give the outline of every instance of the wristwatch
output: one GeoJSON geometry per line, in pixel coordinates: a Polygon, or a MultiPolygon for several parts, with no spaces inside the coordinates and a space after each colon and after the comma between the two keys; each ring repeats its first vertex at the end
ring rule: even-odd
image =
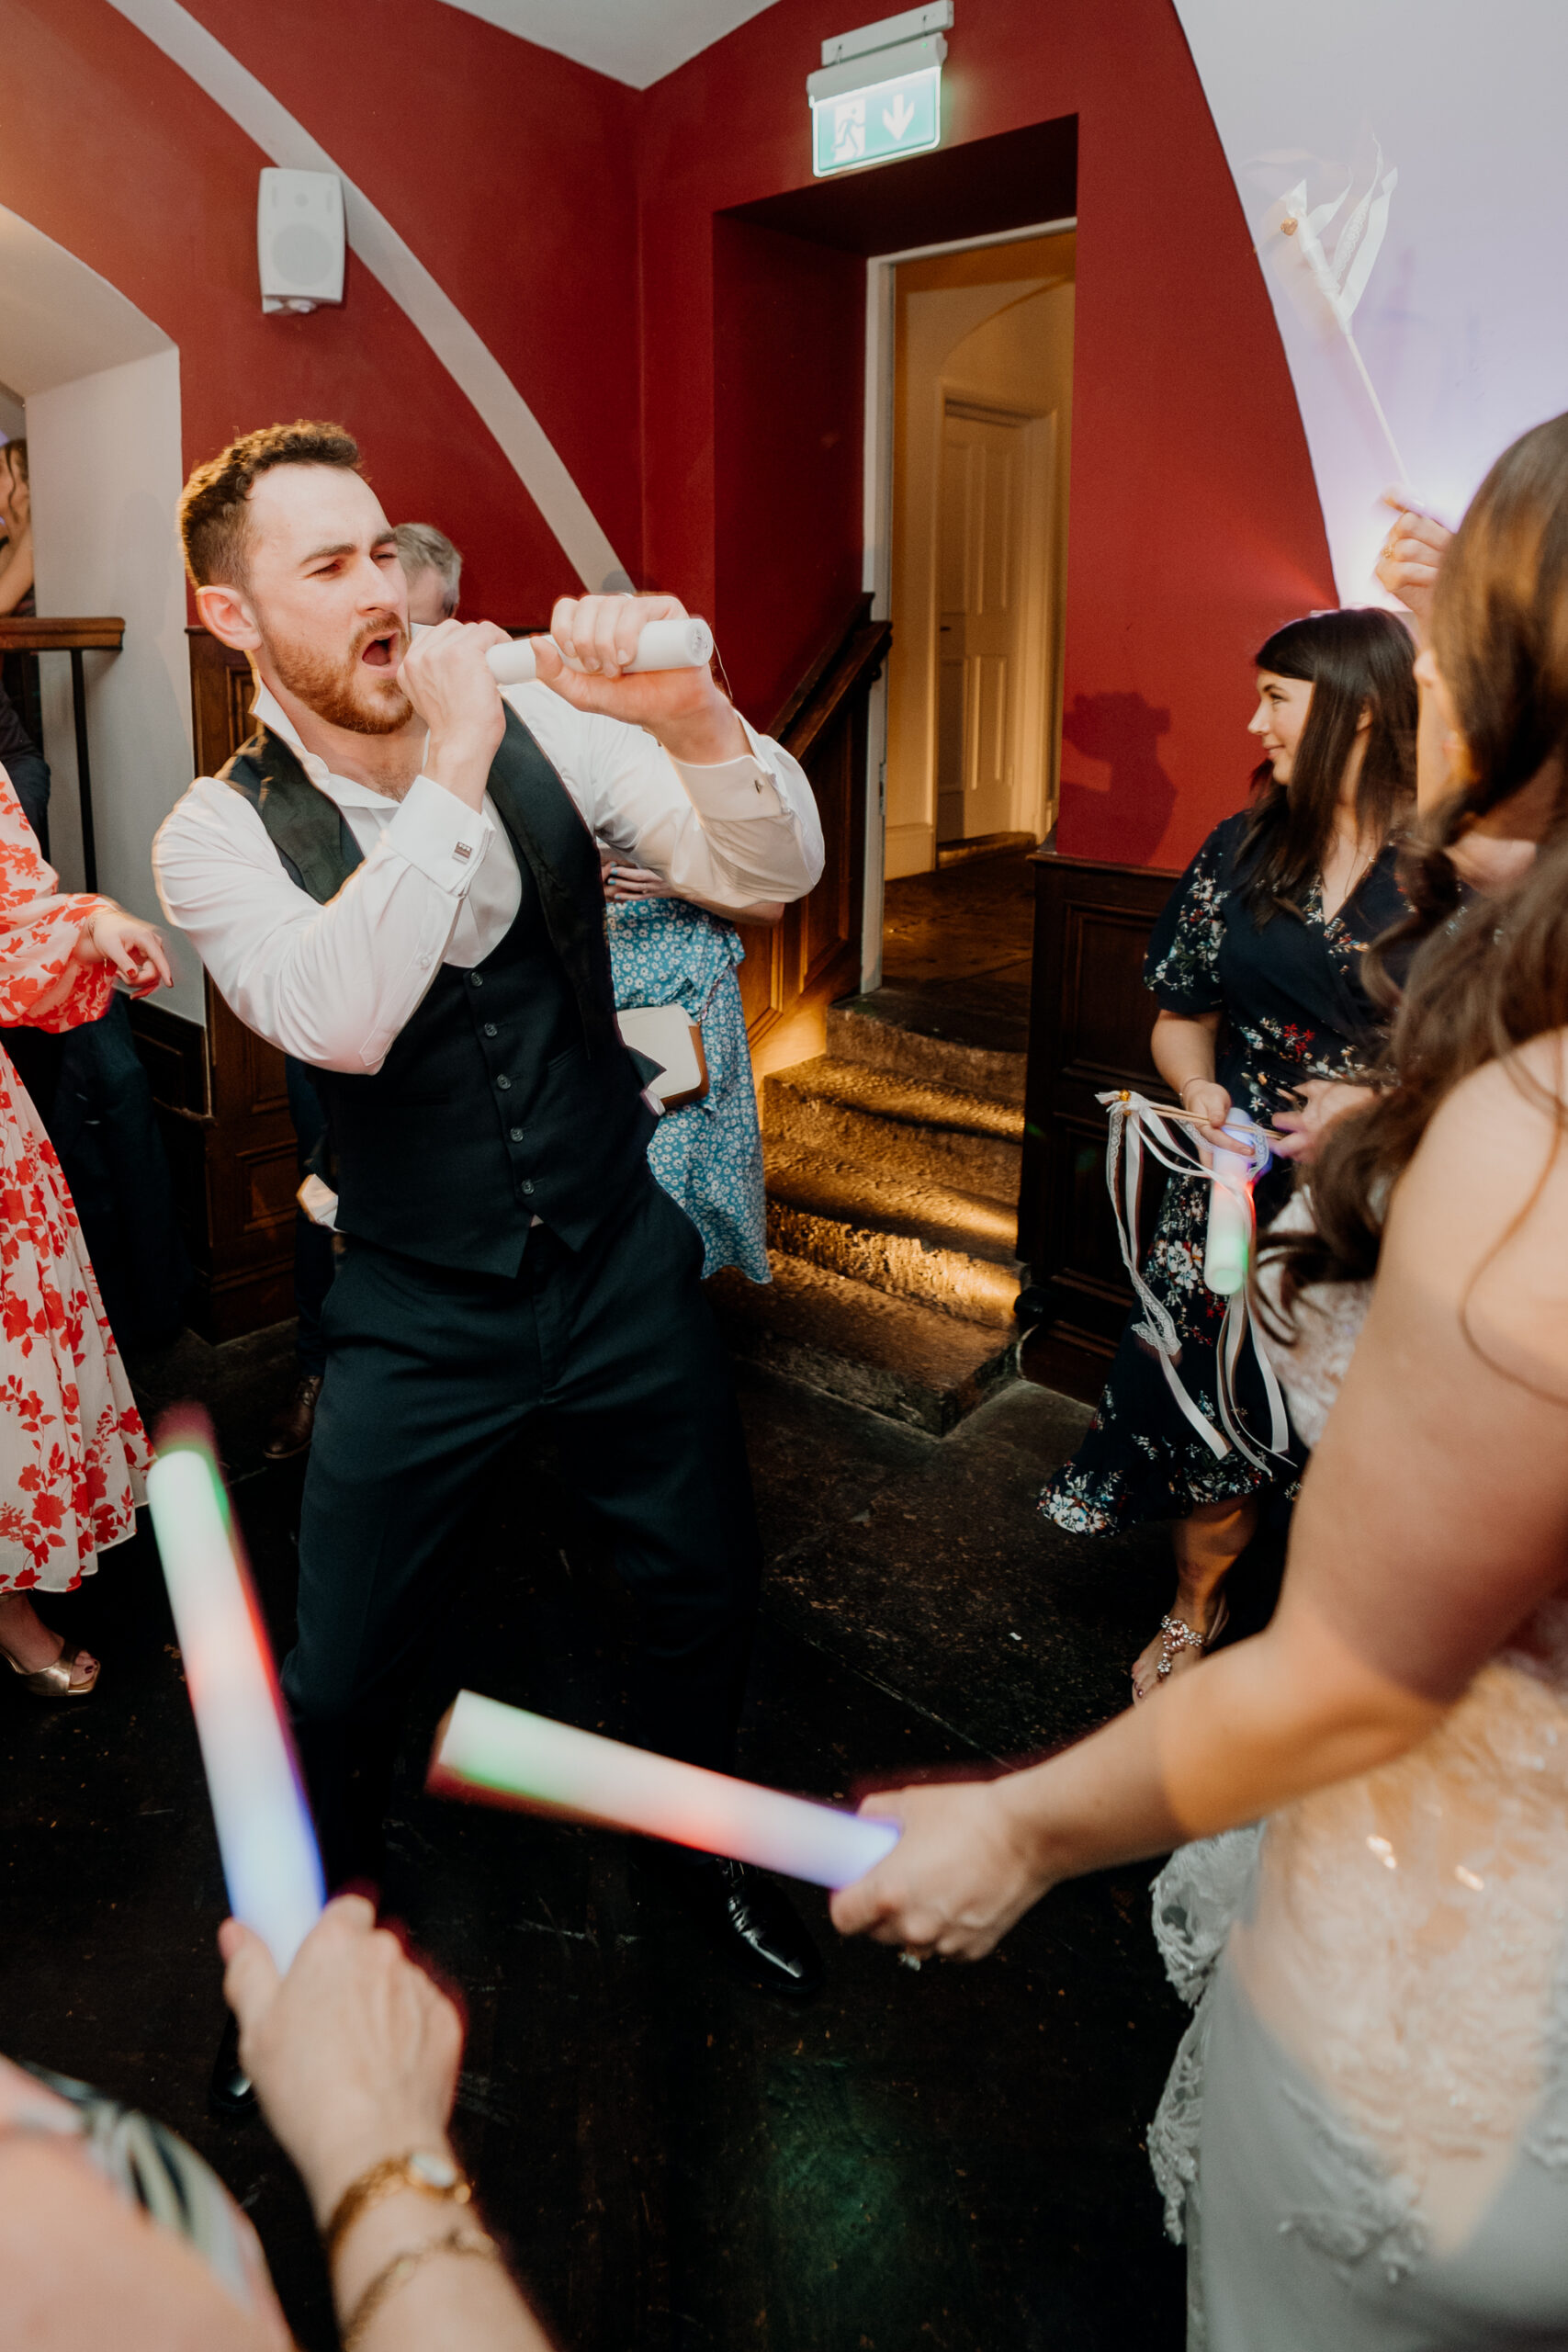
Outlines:
{"type": "Polygon", "coordinates": [[[347,2232],[363,2213],[389,2197],[408,2190],[463,2207],[472,2197],[472,2183],[450,2156],[442,2151],[418,2149],[376,2162],[345,2188],[321,2234],[327,2258],[331,2263],[347,2232]]]}

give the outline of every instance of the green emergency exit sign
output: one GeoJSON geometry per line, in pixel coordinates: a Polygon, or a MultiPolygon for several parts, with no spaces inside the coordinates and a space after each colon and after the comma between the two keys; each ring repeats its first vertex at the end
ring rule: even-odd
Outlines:
{"type": "Polygon", "coordinates": [[[823,68],[808,75],[807,88],[812,114],[814,175],[819,176],[893,161],[935,148],[941,141],[941,76],[947,46],[943,33],[953,21],[953,0],[928,0],[928,5],[823,43],[823,68]]]}
{"type": "Polygon", "coordinates": [[[936,64],[833,97],[813,101],[814,173],[818,176],[932,149],[940,143],[941,66],[936,64]]]}

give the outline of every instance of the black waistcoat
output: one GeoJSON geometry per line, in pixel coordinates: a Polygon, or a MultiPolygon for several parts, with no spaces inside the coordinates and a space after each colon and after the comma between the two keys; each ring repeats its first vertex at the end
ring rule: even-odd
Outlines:
{"type": "MultiPolygon", "coordinates": [[[[645,1152],[654,1120],[640,1094],[644,1080],[616,1029],[597,853],[574,802],[526,729],[509,708],[506,734],[488,779],[488,792],[513,844],[523,888],[519,911],[502,940],[472,971],[444,964],[374,1075],[312,1070],[327,1114],[339,1200],[338,1227],[349,1235],[429,1262],[477,1272],[515,1275],[536,1214],[573,1250],[588,1245],[649,1177],[645,1152]]],[[[254,805],[287,871],[320,904],[334,897],[362,859],[346,821],[281,739],[263,727],[219,773],[254,805]]]]}

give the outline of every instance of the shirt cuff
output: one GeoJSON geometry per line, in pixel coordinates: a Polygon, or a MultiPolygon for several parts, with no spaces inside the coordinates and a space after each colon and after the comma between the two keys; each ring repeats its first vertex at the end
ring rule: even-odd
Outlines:
{"type": "Polygon", "coordinates": [[[743,718],[741,722],[751,749],[745,754],[717,764],[695,764],[671,760],[693,803],[701,816],[726,821],[762,817],[776,817],[787,813],[785,802],[755,731],[743,718]]]}
{"type": "Polygon", "coordinates": [[[451,898],[462,899],[480,864],[494,829],[484,810],[474,811],[432,778],[418,775],[382,836],[383,842],[451,898]]]}

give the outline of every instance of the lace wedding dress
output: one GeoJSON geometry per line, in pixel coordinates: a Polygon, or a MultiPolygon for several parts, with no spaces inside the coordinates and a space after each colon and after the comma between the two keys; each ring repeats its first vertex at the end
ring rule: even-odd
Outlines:
{"type": "MultiPolygon", "coordinates": [[[[1558,1596],[1487,1664],[1434,1735],[1392,1765],[1297,1802],[1265,1823],[1182,1849],[1155,1881],[1154,1928],[1173,1983],[1195,2008],[1149,2137],[1170,2235],[1189,2245],[1189,2352],[1495,2352],[1568,2345],[1568,1600],[1558,1596]]],[[[1345,1284],[1310,1295],[1297,1346],[1273,1351],[1301,1434],[1315,1443],[1365,1315],[1366,1290],[1345,1284]]]]}

